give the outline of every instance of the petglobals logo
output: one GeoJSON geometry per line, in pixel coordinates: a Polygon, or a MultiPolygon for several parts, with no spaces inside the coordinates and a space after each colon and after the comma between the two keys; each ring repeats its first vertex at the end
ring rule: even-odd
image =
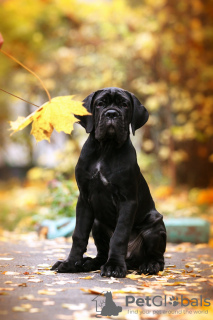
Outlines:
{"type": "MultiPolygon", "coordinates": [[[[164,313],[168,312],[169,313],[182,313],[181,308],[190,307],[208,307],[212,305],[209,298],[205,298],[201,295],[196,298],[188,298],[182,295],[178,296],[168,296],[166,295],[162,296],[158,295],[151,297],[152,296],[139,297],[131,295],[127,295],[124,299],[125,299],[123,305],[127,308],[129,308],[128,313],[130,314],[135,313],[139,314],[144,313],[148,313],[152,312],[153,314],[164,313]],[[141,309],[136,310],[137,307],[141,307],[141,309]]],[[[118,316],[121,311],[122,313],[122,307],[118,305],[113,301],[112,292],[110,291],[104,291],[91,300],[96,303],[96,317],[100,318],[103,316],[118,316]]],[[[199,311],[195,311],[194,313],[199,313],[199,311]]],[[[204,313],[208,313],[208,309],[207,311],[203,312],[204,313]]]]}
{"type": "Polygon", "coordinates": [[[97,313],[96,317],[101,316],[118,316],[118,314],[122,311],[122,307],[121,306],[117,306],[113,300],[111,291],[104,292],[104,290],[102,293],[95,297],[92,301],[95,301],[96,305],[96,313],[97,313]],[[104,294],[105,298],[104,300],[103,296],[104,294]]]}
{"type": "Polygon", "coordinates": [[[131,295],[127,295],[129,296],[126,296],[126,306],[128,307],[132,306],[144,307],[142,306],[153,307],[151,306],[160,307],[164,307],[169,305],[174,307],[178,306],[181,307],[185,307],[189,306],[194,307],[203,306],[207,307],[211,305],[211,304],[208,298],[204,298],[201,294],[199,298],[190,298],[190,300],[182,295],[178,297],[173,296],[169,297],[167,295],[163,296],[157,295],[153,297],[147,296],[143,298],[139,297],[140,298],[137,298],[131,295]]]}

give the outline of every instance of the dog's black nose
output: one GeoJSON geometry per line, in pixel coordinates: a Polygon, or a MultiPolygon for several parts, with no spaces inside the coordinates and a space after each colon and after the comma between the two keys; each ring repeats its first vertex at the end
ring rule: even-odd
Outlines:
{"type": "Polygon", "coordinates": [[[115,118],[119,116],[119,113],[115,110],[108,110],[105,112],[105,116],[108,118],[112,118],[111,119],[115,118]]]}

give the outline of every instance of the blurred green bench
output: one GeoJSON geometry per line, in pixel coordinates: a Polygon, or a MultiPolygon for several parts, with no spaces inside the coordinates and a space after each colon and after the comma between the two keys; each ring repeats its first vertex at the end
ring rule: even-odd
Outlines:
{"type": "MultiPolygon", "coordinates": [[[[178,243],[184,242],[199,243],[208,243],[210,234],[210,223],[204,219],[196,218],[178,218],[168,219],[164,218],[164,220],[167,232],[167,242],[178,243]]],[[[46,232],[45,236],[49,239],[53,239],[59,237],[66,237],[71,236],[74,230],[76,221],[75,217],[71,218],[62,218],[58,220],[47,220],[43,221],[39,230],[39,234],[45,227],[46,232]]]]}
{"type": "Polygon", "coordinates": [[[203,219],[199,218],[167,218],[169,219],[164,218],[164,222],[166,227],[167,233],[167,242],[178,243],[182,242],[201,243],[207,243],[209,242],[210,232],[210,223],[207,221],[203,219]]]}

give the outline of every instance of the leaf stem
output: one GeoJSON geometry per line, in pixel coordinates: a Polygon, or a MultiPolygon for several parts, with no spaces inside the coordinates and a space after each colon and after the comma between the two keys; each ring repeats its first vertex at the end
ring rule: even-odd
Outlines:
{"type": "Polygon", "coordinates": [[[35,104],[23,99],[22,98],[11,93],[7,91],[0,88],[0,90],[6,93],[19,99],[26,102],[39,108],[39,107],[40,106],[36,105],[35,104]]]}
{"type": "Polygon", "coordinates": [[[4,50],[0,49],[1,52],[8,57],[13,60],[20,65],[29,72],[33,75],[39,80],[47,95],[49,100],[50,103],[51,101],[51,97],[49,92],[43,82],[38,75],[23,64],[15,58],[6,52],[4,50]]]}

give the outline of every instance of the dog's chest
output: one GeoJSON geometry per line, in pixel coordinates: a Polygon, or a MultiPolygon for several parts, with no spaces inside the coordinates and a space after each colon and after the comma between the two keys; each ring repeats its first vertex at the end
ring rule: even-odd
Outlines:
{"type": "Polygon", "coordinates": [[[97,204],[101,205],[105,203],[106,207],[109,207],[111,211],[113,209],[111,208],[116,206],[117,191],[118,191],[113,179],[113,174],[110,170],[109,166],[105,163],[98,161],[99,162],[95,163],[93,168],[91,177],[89,185],[89,196],[91,201],[96,208],[97,204]]]}
{"type": "Polygon", "coordinates": [[[92,170],[92,175],[91,180],[94,181],[98,182],[104,186],[107,186],[110,182],[109,183],[109,178],[106,177],[106,173],[101,162],[97,162],[92,170]]]}

